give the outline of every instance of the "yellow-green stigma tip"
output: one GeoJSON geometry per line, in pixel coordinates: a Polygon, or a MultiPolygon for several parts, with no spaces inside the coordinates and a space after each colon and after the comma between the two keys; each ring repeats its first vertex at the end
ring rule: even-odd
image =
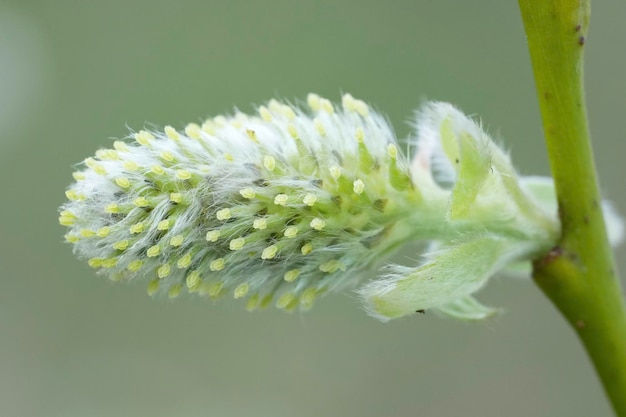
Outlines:
{"type": "Polygon", "coordinates": [[[131,225],[130,229],[129,230],[131,234],[136,234],[141,233],[144,229],[144,224],[141,222],[131,225]]]}
{"type": "Polygon", "coordinates": [[[191,178],[192,176],[192,175],[189,171],[180,169],[182,170],[177,170],[175,174],[178,179],[183,180],[187,180],[191,178]]]}
{"type": "Polygon", "coordinates": [[[211,261],[209,267],[211,271],[219,271],[225,268],[225,260],[222,258],[218,258],[218,259],[211,261]]]}
{"type": "Polygon", "coordinates": [[[229,246],[230,250],[236,251],[242,249],[244,246],[246,242],[244,238],[238,238],[234,239],[229,242],[229,246]]]}
{"type": "Polygon", "coordinates": [[[296,296],[292,293],[286,293],[279,297],[277,301],[276,306],[277,308],[284,309],[288,307],[296,298],[296,296]]]}
{"type": "Polygon", "coordinates": [[[365,188],[365,186],[364,182],[360,179],[353,181],[353,191],[357,194],[362,194],[365,188]]]}
{"type": "Polygon", "coordinates": [[[187,287],[191,290],[191,289],[196,290],[199,285],[201,281],[200,275],[198,271],[192,271],[187,275],[186,279],[186,283],[187,287]]]}
{"type": "Polygon", "coordinates": [[[262,253],[261,258],[264,260],[272,259],[277,255],[278,251],[278,247],[275,245],[271,245],[263,250],[262,253]]]}
{"type": "Polygon", "coordinates": [[[284,275],[284,280],[288,282],[292,282],[296,280],[300,274],[300,270],[298,269],[292,269],[294,270],[287,271],[284,275]]]}
{"type": "Polygon", "coordinates": [[[147,250],[146,255],[149,257],[155,257],[159,255],[161,250],[160,246],[158,245],[153,245],[147,250]]]}
{"type": "Polygon", "coordinates": [[[157,230],[164,231],[169,229],[171,224],[171,223],[170,219],[165,219],[157,223],[157,230]]]}
{"type": "Polygon", "coordinates": [[[239,192],[241,196],[247,199],[251,199],[255,198],[256,194],[252,188],[243,188],[245,189],[241,189],[239,192]]]}
{"type": "Polygon", "coordinates": [[[119,177],[114,180],[117,185],[122,188],[125,189],[129,188],[131,184],[129,179],[125,177],[119,177]]]}
{"type": "Polygon", "coordinates": [[[169,264],[162,264],[157,270],[157,276],[161,279],[165,278],[169,276],[171,271],[171,268],[169,264]]]}
{"type": "Polygon", "coordinates": [[[141,260],[133,260],[128,264],[127,269],[132,272],[137,272],[143,265],[143,261],[141,260]]]}
{"type": "Polygon", "coordinates": [[[101,238],[107,237],[109,234],[111,230],[110,227],[106,226],[104,226],[96,231],[96,235],[101,238]]]}
{"type": "Polygon", "coordinates": [[[206,233],[205,239],[210,242],[215,242],[219,239],[220,235],[221,234],[219,230],[211,230],[206,233]]]}
{"type": "Polygon", "coordinates": [[[285,206],[288,202],[288,198],[289,199],[287,194],[278,194],[274,199],[274,204],[281,206],[285,206]]]}
{"type": "Polygon", "coordinates": [[[191,254],[187,254],[185,255],[177,261],[177,266],[179,269],[183,269],[187,268],[191,265],[192,261],[192,257],[191,254]]]}
{"type": "Polygon", "coordinates": [[[158,280],[154,280],[149,283],[147,288],[147,292],[149,296],[153,296],[158,291],[159,287],[159,282],[158,280]]]}
{"type": "Polygon", "coordinates": [[[250,296],[246,302],[246,309],[247,311],[251,311],[255,310],[258,306],[259,304],[259,295],[257,294],[253,294],[255,295],[250,296]]]}
{"type": "Polygon", "coordinates": [[[182,235],[176,235],[171,238],[169,242],[170,246],[176,247],[181,246],[184,241],[184,236],[182,235]]]}
{"type": "Polygon", "coordinates": [[[268,171],[272,171],[274,170],[276,166],[276,162],[274,157],[269,155],[266,155],[264,158],[264,162],[263,162],[265,167],[268,171]]]}
{"type": "Polygon", "coordinates": [[[306,243],[301,247],[301,251],[302,255],[307,255],[312,252],[313,248],[313,247],[311,243],[306,243]]]}
{"type": "Polygon", "coordinates": [[[234,293],[234,298],[237,299],[241,298],[247,295],[247,294],[249,290],[249,286],[247,283],[243,283],[241,284],[235,288],[234,293]]]}
{"type": "Polygon", "coordinates": [[[168,298],[173,299],[173,298],[177,298],[180,295],[182,287],[181,284],[175,284],[171,286],[168,291],[168,298]]]}
{"type": "Polygon", "coordinates": [[[223,208],[225,209],[221,209],[216,212],[216,218],[219,220],[227,220],[231,218],[231,212],[229,208],[223,208]]]}
{"type": "Polygon", "coordinates": [[[310,223],[310,227],[313,229],[318,230],[318,231],[323,230],[326,225],[326,222],[322,219],[315,217],[317,218],[312,219],[310,223]]]}

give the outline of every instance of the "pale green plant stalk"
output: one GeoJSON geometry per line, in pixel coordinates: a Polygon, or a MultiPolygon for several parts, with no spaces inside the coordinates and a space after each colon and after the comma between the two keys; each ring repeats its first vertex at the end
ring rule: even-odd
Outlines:
{"type": "Polygon", "coordinates": [[[518,0],[527,36],[552,172],[554,177],[562,226],[562,235],[556,247],[545,257],[534,264],[534,280],[561,312],[579,335],[604,385],[605,390],[618,416],[626,416],[626,314],[615,264],[607,238],[602,211],[599,204],[600,198],[588,128],[583,86],[583,58],[590,14],[589,0],[518,0]]]}

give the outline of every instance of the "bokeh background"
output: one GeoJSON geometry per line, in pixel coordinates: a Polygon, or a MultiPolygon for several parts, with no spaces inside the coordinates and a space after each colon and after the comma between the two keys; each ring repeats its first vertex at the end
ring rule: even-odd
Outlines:
{"type": "MultiPolygon", "coordinates": [[[[57,208],[64,200],[64,189],[71,181],[72,165],[127,133],[127,126],[138,130],[148,123],[178,126],[235,108],[248,110],[272,97],[303,98],[310,90],[339,101],[341,92],[350,92],[387,113],[400,138],[409,135],[408,118],[424,99],[447,100],[482,118],[485,124],[512,152],[521,173],[549,174],[523,30],[515,0],[389,1],[364,0],[180,1],[4,0],[0,4],[0,356],[0,416],[152,416],[315,417],[424,416],[607,416],[611,413],[593,371],[574,334],[531,281],[495,278],[478,297],[487,304],[506,307],[505,314],[482,324],[461,323],[426,314],[383,325],[365,315],[351,293],[324,297],[309,314],[288,314],[273,310],[248,314],[238,302],[211,302],[189,296],[175,302],[147,297],[144,283],[114,285],[74,258],[57,221],[57,208]]],[[[591,32],[587,44],[587,88],[592,132],[604,191],[626,214],[624,183],[626,84],[625,32],[626,2],[594,2],[591,32]]],[[[626,270],[624,246],[617,252],[622,271],[626,270]]]]}

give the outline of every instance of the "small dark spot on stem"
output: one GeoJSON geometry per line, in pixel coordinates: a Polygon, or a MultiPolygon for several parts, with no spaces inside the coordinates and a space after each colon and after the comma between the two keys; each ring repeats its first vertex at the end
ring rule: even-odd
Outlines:
{"type": "Polygon", "coordinates": [[[582,29],[582,27],[579,23],[577,26],[576,24],[575,31],[578,32],[582,29]]]}
{"type": "Polygon", "coordinates": [[[420,310],[416,310],[416,313],[424,314],[427,312],[423,309],[418,309],[420,310]]]}
{"type": "Polygon", "coordinates": [[[584,329],[586,326],[585,320],[579,319],[575,324],[577,328],[582,329],[584,329]]]}
{"type": "Polygon", "coordinates": [[[581,45],[581,46],[585,44],[585,38],[584,36],[580,36],[578,40],[578,44],[581,45]]]}
{"type": "Polygon", "coordinates": [[[457,164],[460,162],[459,158],[456,158],[455,161],[456,165],[457,164]]]}
{"type": "Polygon", "coordinates": [[[583,220],[585,224],[589,224],[589,218],[586,214],[583,218],[583,220]]]}
{"type": "Polygon", "coordinates": [[[551,93],[547,91],[543,94],[545,100],[549,100],[551,97],[551,93]]]}
{"type": "Polygon", "coordinates": [[[563,256],[563,250],[560,246],[556,246],[550,250],[544,257],[540,259],[535,261],[535,266],[543,267],[544,266],[548,265],[553,262],[560,257],[563,256]]]}

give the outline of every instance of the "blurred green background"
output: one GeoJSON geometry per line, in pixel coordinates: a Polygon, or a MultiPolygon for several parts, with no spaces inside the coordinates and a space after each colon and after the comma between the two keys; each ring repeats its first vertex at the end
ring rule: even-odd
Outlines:
{"type": "MultiPolygon", "coordinates": [[[[373,1],[369,0],[297,1],[70,1],[4,0],[0,4],[0,177],[2,188],[0,214],[0,416],[229,416],[238,417],[345,416],[607,416],[611,413],[593,371],[574,334],[533,284],[522,280],[496,278],[478,297],[488,304],[507,308],[502,316],[482,324],[460,323],[426,314],[383,325],[365,315],[351,293],[324,297],[310,313],[289,315],[275,310],[250,315],[236,302],[215,303],[189,297],[173,302],[148,298],[145,283],[126,285],[110,283],[73,257],[57,221],[57,209],[71,180],[72,165],[127,133],[148,124],[180,126],[237,107],[246,111],[272,97],[303,98],[310,90],[339,101],[341,92],[349,92],[387,113],[400,138],[410,134],[406,121],[425,98],[449,101],[482,118],[485,124],[510,150],[522,173],[545,174],[549,172],[524,36],[515,0],[373,1]]],[[[626,2],[595,2],[587,47],[587,88],[592,129],[603,190],[626,213],[624,185],[626,73],[625,34],[626,2]]],[[[617,250],[622,271],[626,271],[623,247],[617,250]]]]}

